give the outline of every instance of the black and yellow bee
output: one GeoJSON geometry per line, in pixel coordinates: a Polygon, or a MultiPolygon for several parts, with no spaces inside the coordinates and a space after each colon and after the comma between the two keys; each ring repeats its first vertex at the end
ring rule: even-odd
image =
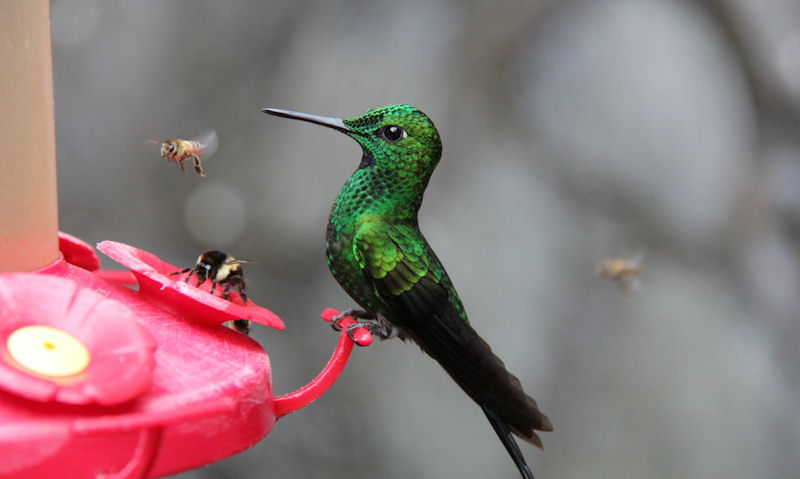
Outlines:
{"type": "MultiPolygon", "coordinates": [[[[175,275],[189,272],[185,279],[187,283],[195,275],[197,279],[197,285],[203,284],[208,280],[212,281],[211,294],[215,292],[217,285],[224,286],[223,298],[228,300],[231,288],[235,288],[245,305],[247,304],[246,285],[242,263],[248,263],[252,261],[240,260],[222,251],[216,250],[207,250],[199,256],[194,266],[170,274],[175,275]]],[[[249,320],[233,320],[234,329],[247,334],[249,330],[249,320]]]]}

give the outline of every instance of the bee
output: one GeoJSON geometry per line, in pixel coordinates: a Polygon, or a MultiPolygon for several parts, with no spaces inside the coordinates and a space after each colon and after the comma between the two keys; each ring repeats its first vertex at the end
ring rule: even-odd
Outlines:
{"type": "MultiPolygon", "coordinates": [[[[218,145],[218,139],[215,130],[210,130],[191,140],[175,139],[164,140],[160,142],[160,150],[161,157],[166,159],[179,165],[183,173],[187,172],[186,168],[183,163],[186,160],[191,159],[193,162],[194,169],[201,177],[205,177],[201,163],[201,159],[207,159],[215,153],[218,145]]],[[[152,143],[159,143],[151,140],[152,143]]]]}
{"type": "MultiPolygon", "coordinates": [[[[245,305],[247,304],[246,285],[242,263],[252,263],[252,261],[240,260],[224,252],[217,250],[207,250],[199,256],[194,266],[171,273],[172,276],[189,272],[185,279],[186,284],[195,275],[197,279],[197,285],[204,284],[209,278],[212,282],[211,294],[214,293],[218,285],[224,286],[223,298],[228,300],[231,288],[236,289],[245,305]]],[[[250,321],[240,319],[233,321],[233,327],[238,331],[248,335],[250,321]]]]}
{"type": "Polygon", "coordinates": [[[641,283],[638,277],[642,270],[642,262],[645,256],[645,251],[641,251],[630,257],[626,258],[612,258],[603,260],[597,263],[595,270],[595,274],[599,276],[604,276],[617,282],[621,290],[625,293],[630,293],[637,290],[641,287],[641,283]]]}

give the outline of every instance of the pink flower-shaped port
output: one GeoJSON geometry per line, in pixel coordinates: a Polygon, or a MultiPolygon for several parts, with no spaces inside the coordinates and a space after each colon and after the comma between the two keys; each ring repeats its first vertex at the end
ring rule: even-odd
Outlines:
{"type": "Polygon", "coordinates": [[[103,405],[119,404],[138,396],[149,388],[154,364],[153,353],[155,345],[150,335],[137,321],[127,306],[68,279],[31,273],[0,274],[0,388],[27,398],[44,402],[53,401],[70,404],[97,403],[103,405]]]}
{"type": "Polygon", "coordinates": [[[139,293],[155,301],[166,309],[180,314],[187,318],[212,326],[221,324],[227,321],[242,319],[248,320],[280,330],[284,329],[284,324],[279,317],[267,309],[254,304],[251,299],[245,306],[237,292],[230,291],[229,301],[215,295],[221,293],[219,286],[215,294],[210,294],[211,281],[195,286],[194,282],[186,283],[183,279],[186,275],[173,274],[183,269],[164,261],[151,253],[119,242],[104,241],[96,245],[100,251],[131,270],[139,282],[139,293]]]}

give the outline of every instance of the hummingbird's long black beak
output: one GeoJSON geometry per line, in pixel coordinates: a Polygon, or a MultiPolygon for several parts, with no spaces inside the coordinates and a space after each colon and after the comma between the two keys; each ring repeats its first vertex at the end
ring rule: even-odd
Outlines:
{"type": "Polygon", "coordinates": [[[268,114],[280,117],[300,120],[332,128],[345,133],[352,133],[350,129],[345,125],[343,120],[339,118],[328,117],[274,108],[263,108],[262,111],[268,114]]]}

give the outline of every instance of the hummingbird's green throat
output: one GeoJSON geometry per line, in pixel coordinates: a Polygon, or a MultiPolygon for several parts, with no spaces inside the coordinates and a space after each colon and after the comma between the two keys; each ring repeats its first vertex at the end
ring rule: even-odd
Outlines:
{"type": "Polygon", "coordinates": [[[548,418],[540,412],[535,401],[525,393],[518,379],[507,371],[503,363],[471,326],[459,297],[446,271],[419,229],[417,216],[428,181],[441,156],[442,146],[438,132],[427,115],[409,105],[391,105],[371,110],[359,117],[340,119],[269,108],[262,110],[271,115],[300,120],[332,128],[349,136],[361,145],[363,152],[360,165],[339,191],[330,213],[326,234],[326,260],[335,279],[363,309],[357,317],[370,320],[358,323],[384,339],[395,336],[416,342],[425,352],[438,362],[455,381],[482,409],[524,478],[533,479],[533,475],[511,433],[541,448],[541,441],[535,431],[551,431],[552,426],[548,418]]]}

